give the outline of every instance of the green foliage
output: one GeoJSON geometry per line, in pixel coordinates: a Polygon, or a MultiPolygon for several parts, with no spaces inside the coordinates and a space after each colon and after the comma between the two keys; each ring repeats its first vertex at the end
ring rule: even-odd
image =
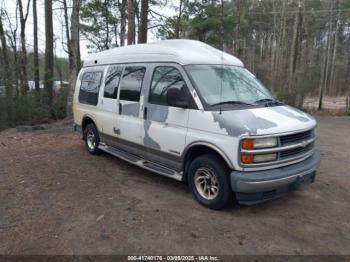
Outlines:
{"type": "Polygon", "coordinates": [[[65,87],[60,90],[55,99],[51,110],[52,117],[56,119],[61,119],[65,117],[66,115],[66,110],[68,93],[69,89],[68,87],[65,87]]]}
{"type": "Polygon", "coordinates": [[[4,97],[0,97],[0,130],[5,128],[14,127],[18,125],[32,125],[50,122],[54,119],[63,119],[66,115],[66,106],[68,91],[68,87],[63,87],[59,92],[55,94],[52,107],[50,108],[47,104],[44,92],[37,93],[35,92],[30,92],[25,96],[20,96],[10,102],[4,97]]]}
{"type": "MultiPolygon", "coordinates": [[[[67,88],[64,88],[54,96],[53,104],[51,108],[48,105],[44,90],[41,89],[37,94],[33,89],[25,96],[20,95],[20,90],[17,90],[15,81],[13,84],[13,99],[9,100],[5,98],[4,88],[1,87],[0,91],[0,130],[18,125],[27,125],[44,123],[57,119],[64,118],[66,113],[67,88]]],[[[54,80],[60,80],[64,81],[68,79],[69,75],[69,66],[66,58],[61,58],[55,57],[54,80]]],[[[33,53],[29,53],[27,61],[28,81],[34,81],[34,70],[33,53]]],[[[20,74],[19,68],[15,66],[13,52],[9,49],[9,54],[11,70],[13,73],[12,79],[18,79],[15,74],[16,70],[20,74]]],[[[40,78],[43,79],[44,71],[44,58],[43,54],[39,54],[39,64],[40,78]]],[[[0,87],[3,86],[4,72],[3,68],[1,65],[2,59],[0,54],[0,87]]],[[[19,89],[20,89],[20,83],[18,80],[17,84],[19,89]]]]}
{"type": "Polygon", "coordinates": [[[0,130],[1,130],[5,128],[9,125],[8,120],[9,116],[8,115],[8,107],[7,102],[5,98],[0,98],[0,130]]]}
{"type": "Polygon", "coordinates": [[[80,14],[81,18],[81,32],[84,36],[89,42],[88,49],[93,52],[100,51],[113,47],[117,46],[117,35],[116,33],[119,21],[119,16],[117,15],[118,5],[118,0],[107,0],[103,1],[99,0],[87,0],[82,3],[80,14]]]}

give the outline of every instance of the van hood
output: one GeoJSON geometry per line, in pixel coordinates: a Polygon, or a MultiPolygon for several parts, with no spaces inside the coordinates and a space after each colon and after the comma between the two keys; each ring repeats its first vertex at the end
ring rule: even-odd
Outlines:
{"type": "Polygon", "coordinates": [[[249,135],[265,135],[290,132],[312,128],[316,125],[315,119],[310,115],[290,106],[282,105],[284,106],[279,106],[259,108],[241,110],[223,111],[221,113],[217,112],[212,112],[215,121],[219,126],[222,131],[226,131],[228,135],[234,136],[249,135]]]}

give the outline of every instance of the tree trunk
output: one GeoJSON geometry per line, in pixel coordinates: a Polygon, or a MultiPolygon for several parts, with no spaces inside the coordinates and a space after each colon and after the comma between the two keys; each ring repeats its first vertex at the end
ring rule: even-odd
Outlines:
{"type": "Polygon", "coordinates": [[[324,50],[324,57],[322,67],[321,73],[321,77],[319,87],[319,97],[318,106],[318,110],[322,110],[323,103],[323,99],[325,83],[325,76],[327,56],[326,51],[327,51],[327,47],[325,47],[324,50]]]}
{"type": "Polygon", "coordinates": [[[276,0],[274,0],[272,4],[273,4],[273,13],[274,11],[273,20],[273,30],[272,34],[271,53],[271,69],[270,73],[271,85],[272,92],[274,92],[276,87],[276,80],[275,82],[276,77],[276,73],[277,67],[276,68],[277,54],[277,29],[277,25],[276,6],[276,0]]]}
{"type": "Polygon", "coordinates": [[[324,55],[322,69],[321,74],[321,78],[319,90],[319,97],[318,110],[322,110],[323,103],[323,99],[324,93],[326,89],[327,85],[328,73],[329,60],[330,50],[330,36],[328,35],[327,39],[327,43],[324,48],[324,55]]]}
{"type": "Polygon", "coordinates": [[[135,11],[134,0],[128,0],[128,42],[127,40],[128,45],[130,45],[135,44],[135,11]]]}
{"type": "Polygon", "coordinates": [[[147,42],[148,24],[148,14],[149,4],[149,0],[141,0],[141,15],[140,28],[138,36],[138,43],[145,43],[147,42]]]}
{"type": "MultiPolygon", "coordinates": [[[[13,69],[14,67],[15,91],[15,96],[18,97],[19,95],[19,88],[20,70],[18,60],[17,46],[17,42],[15,38],[14,40],[11,47],[12,49],[14,62],[13,69]]],[[[14,35],[16,35],[16,32],[14,32],[14,35]]]]}
{"type": "Polygon", "coordinates": [[[120,2],[119,5],[119,9],[121,18],[120,23],[120,46],[124,46],[125,44],[126,25],[126,18],[127,20],[126,10],[127,0],[122,0],[121,4],[120,2]]]}
{"type": "Polygon", "coordinates": [[[299,2],[298,11],[295,16],[293,29],[293,33],[292,44],[289,62],[290,62],[289,69],[289,76],[288,91],[291,92],[293,88],[294,84],[293,83],[295,79],[294,75],[295,75],[296,66],[298,58],[299,49],[300,33],[302,25],[302,21],[301,4],[299,0],[299,2]]]}
{"type": "Polygon", "coordinates": [[[276,69],[278,69],[278,86],[281,87],[285,87],[284,79],[283,76],[284,64],[283,60],[285,56],[284,51],[285,51],[286,27],[286,9],[287,1],[282,1],[281,21],[280,25],[279,36],[279,41],[278,45],[279,51],[278,49],[277,65],[276,69]]]}
{"type": "Polygon", "coordinates": [[[76,83],[76,78],[79,72],[80,66],[80,40],[79,36],[80,32],[79,23],[79,13],[81,2],[81,0],[73,0],[73,7],[71,17],[71,39],[69,43],[72,56],[72,64],[70,67],[70,81],[68,94],[67,101],[67,107],[66,114],[68,118],[73,117],[73,105],[74,91],[76,83]]]}
{"type": "Polygon", "coordinates": [[[15,16],[14,15],[15,21],[15,28],[11,28],[13,27],[10,25],[10,29],[11,37],[9,37],[11,47],[13,55],[13,63],[15,90],[15,96],[18,97],[19,95],[19,86],[20,72],[18,60],[17,44],[17,40],[18,20],[18,1],[16,1],[16,5],[15,16]]]}
{"type": "Polygon", "coordinates": [[[109,49],[110,35],[109,20],[108,22],[109,18],[109,14],[110,16],[109,12],[108,1],[106,0],[104,2],[104,7],[105,11],[104,9],[105,20],[106,36],[105,38],[104,49],[107,50],[109,49]]]}
{"type": "Polygon", "coordinates": [[[236,0],[237,12],[237,21],[235,29],[234,49],[234,52],[238,55],[240,55],[240,34],[241,16],[241,0],[236,0]]]}
{"type": "Polygon", "coordinates": [[[28,91],[29,89],[27,71],[27,59],[26,42],[25,33],[26,23],[29,12],[30,0],[28,0],[27,5],[26,14],[24,14],[22,0],[18,0],[20,16],[20,26],[21,30],[20,34],[21,44],[21,52],[22,50],[21,57],[21,81],[22,87],[21,91],[22,95],[25,95],[28,91]]]}
{"type": "MultiPolygon", "coordinates": [[[[136,20],[135,27],[135,44],[136,42],[136,28],[137,28],[139,32],[140,26],[140,10],[139,6],[140,0],[134,0],[134,4],[135,12],[134,10],[135,16],[135,22],[136,20]]],[[[137,34],[138,36],[138,31],[137,34]]]]}
{"type": "Polygon", "coordinates": [[[331,60],[331,52],[332,40],[331,36],[333,33],[333,12],[334,8],[333,1],[329,1],[331,2],[329,21],[329,25],[327,41],[327,57],[325,65],[326,65],[325,69],[324,82],[325,87],[324,88],[324,92],[327,94],[329,94],[329,88],[330,90],[329,81],[330,75],[329,77],[330,72],[331,60]]]}
{"type": "Polygon", "coordinates": [[[69,23],[68,12],[67,1],[65,0],[63,0],[63,9],[64,13],[65,29],[67,45],[68,59],[69,64],[69,68],[71,68],[73,63],[71,47],[69,43],[70,43],[70,36],[69,23]]]}
{"type": "Polygon", "coordinates": [[[1,48],[3,59],[3,63],[5,76],[4,77],[5,82],[5,86],[6,98],[9,100],[7,101],[12,101],[12,80],[10,66],[8,54],[7,45],[4,31],[2,22],[1,11],[0,14],[0,37],[2,48],[1,48]]]}
{"type": "Polygon", "coordinates": [[[332,95],[335,95],[337,92],[336,84],[335,80],[335,76],[337,71],[335,69],[337,55],[338,43],[338,33],[340,29],[340,15],[339,4],[339,0],[336,0],[335,9],[339,10],[338,11],[337,14],[337,18],[335,22],[335,30],[333,36],[333,44],[334,42],[333,49],[332,60],[330,74],[330,85],[331,91],[330,89],[332,95]]]}
{"type": "Polygon", "coordinates": [[[52,8],[52,0],[45,0],[45,35],[46,39],[45,44],[46,42],[45,55],[45,59],[44,86],[47,97],[47,102],[50,107],[52,105],[53,95],[53,71],[54,67],[53,44],[53,31],[52,8]]]}
{"type": "Polygon", "coordinates": [[[181,24],[181,19],[183,8],[183,1],[185,0],[180,0],[179,7],[179,11],[176,24],[175,33],[175,38],[178,39],[180,38],[181,24]]]}
{"type": "Polygon", "coordinates": [[[58,76],[59,82],[60,80],[60,85],[59,92],[63,91],[61,90],[63,87],[63,81],[62,70],[61,65],[57,62],[60,60],[58,60],[56,55],[54,56],[54,60],[55,68],[58,76]]]}
{"type": "Polygon", "coordinates": [[[37,9],[36,0],[33,0],[33,26],[34,46],[34,73],[35,89],[38,93],[40,90],[40,83],[39,66],[38,47],[38,32],[37,13],[37,9]]]}

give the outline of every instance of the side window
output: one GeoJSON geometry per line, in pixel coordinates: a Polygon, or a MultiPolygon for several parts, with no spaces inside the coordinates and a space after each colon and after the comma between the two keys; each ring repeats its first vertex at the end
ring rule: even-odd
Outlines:
{"type": "Polygon", "coordinates": [[[123,68],[122,66],[110,66],[108,70],[105,82],[104,93],[104,97],[107,98],[111,98],[116,99],[117,97],[119,83],[123,68]]]}
{"type": "Polygon", "coordinates": [[[187,87],[185,82],[180,73],[176,68],[168,66],[160,66],[155,69],[153,74],[152,81],[149,98],[149,102],[154,104],[167,105],[166,99],[167,91],[171,88],[175,88],[179,89],[183,93],[187,92],[187,87]]]}
{"type": "Polygon", "coordinates": [[[125,68],[123,76],[121,81],[120,88],[120,100],[137,101],[141,100],[140,99],[140,93],[144,76],[146,69],[145,67],[137,66],[131,66],[125,68]]]}
{"type": "Polygon", "coordinates": [[[102,73],[101,71],[96,71],[92,72],[85,72],[82,76],[81,84],[80,88],[79,97],[79,102],[82,103],[92,105],[97,105],[98,101],[98,97],[99,89],[101,83],[102,73]]]}

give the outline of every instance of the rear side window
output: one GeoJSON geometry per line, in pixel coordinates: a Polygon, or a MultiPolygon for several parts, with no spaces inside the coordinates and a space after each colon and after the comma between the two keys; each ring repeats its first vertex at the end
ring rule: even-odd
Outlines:
{"type": "Polygon", "coordinates": [[[139,66],[131,66],[125,68],[123,76],[121,81],[120,88],[120,100],[135,101],[139,101],[140,99],[140,93],[144,76],[146,69],[145,67],[139,66]]]}
{"type": "Polygon", "coordinates": [[[183,93],[187,91],[187,87],[183,78],[179,70],[173,67],[167,66],[158,67],[154,70],[151,87],[150,91],[149,102],[153,104],[167,105],[166,98],[167,92],[170,88],[174,88],[178,89],[183,93]]]}
{"type": "Polygon", "coordinates": [[[93,72],[85,72],[82,77],[79,95],[79,102],[82,103],[92,105],[97,105],[98,101],[98,95],[101,82],[102,75],[102,71],[95,71],[93,72]]]}
{"type": "Polygon", "coordinates": [[[115,99],[117,98],[118,88],[122,72],[123,68],[122,66],[110,66],[108,70],[106,80],[105,79],[104,96],[106,98],[111,98],[115,99]]]}

